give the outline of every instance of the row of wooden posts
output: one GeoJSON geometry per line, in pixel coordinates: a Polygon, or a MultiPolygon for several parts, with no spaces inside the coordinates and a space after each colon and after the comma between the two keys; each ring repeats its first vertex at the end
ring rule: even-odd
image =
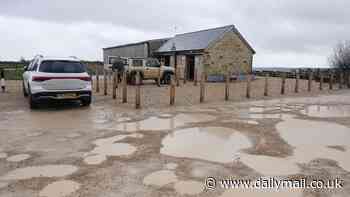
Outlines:
{"type": "MultiPolygon", "coordinates": [[[[170,85],[170,94],[169,92],[170,99],[169,104],[174,106],[175,100],[176,90],[175,86],[179,86],[179,76],[177,71],[175,76],[171,76],[170,85]]],[[[137,109],[141,108],[141,79],[140,72],[136,72],[136,83],[135,104],[135,108],[137,109]]],[[[122,98],[122,103],[127,103],[127,91],[128,93],[127,84],[127,79],[126,72],[123,72],[121,76],[122,98]]],[[[203,72],[200,79],[200,103],[203,103],[205,100],[206,82],[207,74],[203,72]]],[[[117,98],[117,94],[116,90],[119,85],[118,71],[113,72],[112,96],[113,100],[117,98]]],[[[230,94],[230,81],[231,73],[228,73],[225,77],[224,97],[226,101],[229,100],[230,94]]],[[[340,73],[339,80],[339,89],[342,89],[345,82],[350,89],[350,76],[348,72],[344,77],[344,73],[340,73]],[[346,81],[343,80],[345,76],[346,81]]],[[[251,98],[251,81],[253,75],[247,73],[246,78],[246,98],[251,98]]],[[[283,95],[286,93],[285,84],[286,86],[286,73],[282,73],[280,77],[281,77],[281,87],[280,94],[283,95]]],[[[270,74],[266,73],[264,83],[264,96],[269,96],[269,75],[270,74]]],[[[334,88],[334,75],[333,71],[328,73],[329,78],[328,82],[330,91],[334,88]]],[[[299,92],[299,85],[300,75],[297,71],[295,74],[295,79],[294,92],[297,93],[299,92]]],[[[313,72],[308,72],[308,85],[307,89],[309,93],[312,91],[313,72]]],[[[108,94],[107,90],[108,88],[107,75],[107,71],[104,70],[104,95],[108,94]]],[[[319,73],[319,90],[323,90],[324,78],[324,73],[319,73]]],[[[97,69],[96,71],[96,92],[100,92],[99,79],[99,74],[97,69]]],[[[194,85],[197,86],[197,70],[195,70],[194,85]]],[[[186,76],[183,79],[183,84],[186,84],[186,76]]],[[[158,79],[158,85],[160,85],[160,76],[158,79]]]]}

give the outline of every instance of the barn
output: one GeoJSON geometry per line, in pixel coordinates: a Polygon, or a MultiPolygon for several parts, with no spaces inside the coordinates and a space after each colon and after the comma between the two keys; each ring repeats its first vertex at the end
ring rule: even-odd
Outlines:
{"type": "Polygon", "coordinates": [[[172,38],[153,40],[130,44],[106,48],[103,49],[105,64],[110,62],[113,57],[153,57],[157,58],[165,65],[175,67],[180,75],[180,77],[186,77],[189,81],[194,79],[195,72],[200,73],[204,70],[209,74],[223,74],[228,72],[243,73],[252,72],[253,57],[255,53],[254,49],[237,29],[234,25],[226,26],[176,35],[172,38]]]}

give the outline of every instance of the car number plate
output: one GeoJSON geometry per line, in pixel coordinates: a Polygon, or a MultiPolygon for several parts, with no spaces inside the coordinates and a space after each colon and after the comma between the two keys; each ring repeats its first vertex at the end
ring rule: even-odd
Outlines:
{"type": "Polygon", "coordinates": [[[77,95],[74,93],[66,93],[64,94],[59,94],[58,93],[57,98],[65,99],[72,98],[76,98],[77,95]]]}

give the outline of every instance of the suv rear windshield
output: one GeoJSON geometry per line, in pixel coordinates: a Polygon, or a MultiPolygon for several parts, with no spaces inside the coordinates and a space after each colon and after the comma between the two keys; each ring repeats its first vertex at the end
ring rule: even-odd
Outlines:
{"type": "Polygon", "coordinates": [[[44,61],[40,64],[39,71],[39,72],[54,73],[81,73],[86,72],[86,68],[85,67],[82,63],[73,61],[63,61],[51,60],[49,61],[44,61]]]}

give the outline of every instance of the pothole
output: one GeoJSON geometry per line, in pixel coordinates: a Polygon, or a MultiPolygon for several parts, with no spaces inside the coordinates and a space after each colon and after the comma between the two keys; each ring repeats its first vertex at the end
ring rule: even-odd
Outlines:
{"type": "Polygon", "coordinates": [[[182,157],[200,159],[216,162],[224,163],[228,163],[233,161],[234,155],[242,149],[251,147],[251,143],[247,137],[241,134],[237,131],[233,129],[221,127],[208,127],[200,128],[196,127],[187,129],[179,130],[169,134],[163,139],[162,144],[161,153],[167,155],[178,157],[182,157]]]}
{"type": "Polygon", "coordinates": [[[19,162],[29,159],[31,156],[28,154],[17,154],[19,155],[14,155],[7,158],[6,160],[10,162],[19,162]]]}
{"type": "Polygon", "coordinates": [[[350,115],[350,106],[348,105],[338,105],[340,106],[335,105],[331,106],[317,105],[309,105],[311,106],[307,106],[304,110],[301,110],[301,113],[311,117],[318,117],[322,118],[333,117],[337,118],[345,117],[349,117],[350,115]]]}
{"type": "Polygon", "coordinates": [[[178,193],[182,195],[195,195],[201,193],[204,189],[204,184],[200,182],[196,181],[180,181],[175,183],[174,188],[176,191],[178,193]]]}
{"type": "Polygon", "coordinates": [[[269,176],[280,175],[288,175],[297,174],[300,170],[299,168],[294,161],[289,158],[282,158],[267,156],[261,155],[257,155],[241,154],[240,157],[240,161],[252,168],[259,173],[263,175],[269,176]]]}
{"type": "Polygon", "coordinates": [[[127,143],[115,143],[122,140],[128,137],[137,138],[141,138],[144,136],[141,134],[134,133],[136,134],[124,135],[119,135],[107,138],[98,139],[93,142],[96,146],[93,150],[86,154],[86,157],[84,158],[84,162],[89,165],[98,165],[104,162],[107,158],[107,156],[124,156],[133,154],[137,149],[137,148],[127,143]]]}
{"type": "Polygon", "coordinates": [[[350,128],[334,123],[318,121],[303,120],[295,119],[288,119],[277,124],[276,128],[284,140],[291,145],[296,147],[304,145],[316,145],[329,146],[346,145],[344,146],[350,145],[350,128]]]}
{"type": "Polygon", "coordinates": [[[60,181],[54,182],[48,185],[40,191],[39,196],[42,197],[64,197],[69,195],[73,193],[78,190],[79,190],[80,186],[80,184],[76,182],[68,180],[64,180],[60,181]]]}
{"type": "Polygon", "coordinates": [[[183,126],[189,123],[193,123],[204,122],[215,120],[215,117],[210,115],[202,114],[179,114],[174,117],[170,118],[165,118],[151,117],[141,121],[128,123],[122,123],[118,124],[116,129],[118,130],[122,130],[128,132],[134,132],[142,130],[149,130],[158,131],[171,130],[175,128],[183,126]]]}
{"type": "Polygon", "coordinates": [[[177,168],[178,164],[174,163],[167,163],[165,166],[165,168],[171,170],[175,170],[177,168]]]}
{"type": "Polygon", "coordinates": [[[162,171],[157,171],[152,173],[148,175],[143,179],[143,183],[146,185],[151,185],[161,187],[171,183],[173,183],[177,181],[177,178],[174,172],[169,170],[160,170],[162,171]]]}
{"type": "Polygon", "coordinates": [[[7,173],[4,176],[0,177],[0,181],[17,180],[22,180],[34,178],[39,177],[49,177],[47,178],[56,177],[62,177],[67,176],[72,174],[78,170],[78,167],[70,165],[46,165],[42,166],[35,166],[16,169],[7,173]]]}
{"type": "Polygon", "coordinates": [[[0,159],[4,159],[7,158],[8,154],[6,153],[0,152],[0,159]]]}

